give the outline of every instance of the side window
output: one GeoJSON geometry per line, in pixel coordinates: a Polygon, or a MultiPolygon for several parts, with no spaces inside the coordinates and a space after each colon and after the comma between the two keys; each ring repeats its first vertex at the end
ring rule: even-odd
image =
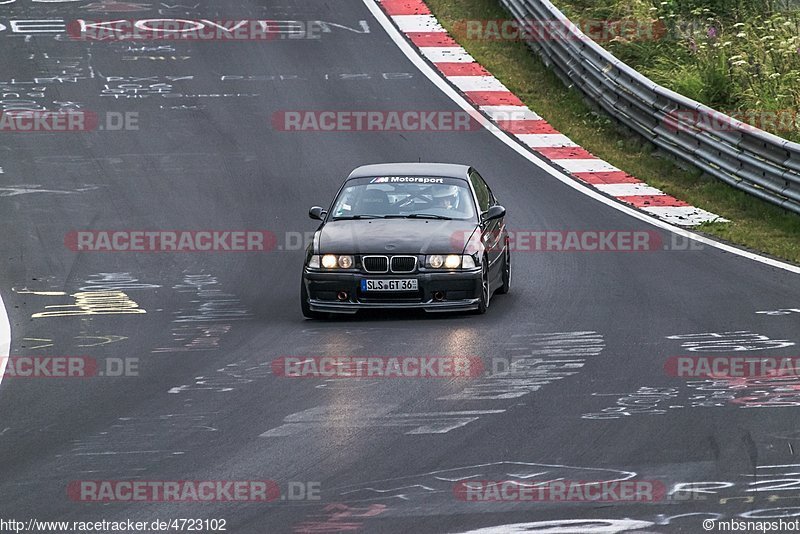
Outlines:
{"type": "Polygon", "coordinates": [[[470,179],[476,194],[480,211],[485,212],[488,210],[491,203],[491,193],[488,187],[482,178],[474,169],[470,174],[470,179]]]}

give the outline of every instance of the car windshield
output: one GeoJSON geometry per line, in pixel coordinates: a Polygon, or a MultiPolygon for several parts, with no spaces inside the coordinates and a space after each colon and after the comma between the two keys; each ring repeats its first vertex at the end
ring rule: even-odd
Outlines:
{"type": "Polygon", "coordinates": [[[331,213],[333,219],[362,218],[421,218],[470,220],[476,217],[473,198],[466,181],[453,178],[425,177],[394,177],[383,177],[361,178],[349,181],[336,199],[331,213]]]}

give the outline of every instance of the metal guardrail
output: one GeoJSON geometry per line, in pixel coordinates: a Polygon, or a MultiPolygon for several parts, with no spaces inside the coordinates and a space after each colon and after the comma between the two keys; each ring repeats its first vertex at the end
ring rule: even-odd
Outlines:
{"type": "Polygon", "coordinates": [[[548,0],[499,0],[522,26],[532,24],[558,31],[549,37],[528,39],[528,43],[568,86],[575,86],[591,101],[621,123],[672,155],[731,185],[758,197],[800,214],[800,145],[755,128],[663,87],[650,80],[619,60],[585,35],[559,10],[548,0]]]}

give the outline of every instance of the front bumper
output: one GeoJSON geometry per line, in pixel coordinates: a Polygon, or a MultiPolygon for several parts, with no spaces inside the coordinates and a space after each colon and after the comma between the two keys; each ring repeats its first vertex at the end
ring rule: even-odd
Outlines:
{"type": "Polygon", "coordinates": [[[481,292],[481,269],[468,271],[446,272],[420,272],[409,274],[375,275],[359,273],[346,273],[311,271],[304,269],[303,279],[309,299],[309,306],[312,311],[351,314],[364,309],[420,309],[431,312],[465,311],[478,309],[481,292]],[[366,292],[361,290],[361,281],[367,279],[418,279],[418,292],[366,292]],[[344,301],[337,299],[340,292],[346,292],[349,297],[344,301]],[[438,301],[433,295],[440,291],[444,297],[438,301]]]}

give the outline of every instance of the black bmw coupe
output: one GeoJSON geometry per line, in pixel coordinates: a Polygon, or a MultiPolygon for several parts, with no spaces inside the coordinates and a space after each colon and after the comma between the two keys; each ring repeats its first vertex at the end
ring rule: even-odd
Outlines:
{"type": "Polygon", "coordinates": [[[302,313],[309,318],[319,318],[328,313],[352,313],[369,308],[421,309],[431,312],[470,310],[485,314],[493,294],[509,292],[511,280],[511,259],[508,234],[504,220],[506,212],[478,172],[473,167],[451,164],[415,163],[365,165],[354,170],[344,182],[329,209],[311,207],[309,217],[322,221],[306,251],[301,288],[302,313]]]}

